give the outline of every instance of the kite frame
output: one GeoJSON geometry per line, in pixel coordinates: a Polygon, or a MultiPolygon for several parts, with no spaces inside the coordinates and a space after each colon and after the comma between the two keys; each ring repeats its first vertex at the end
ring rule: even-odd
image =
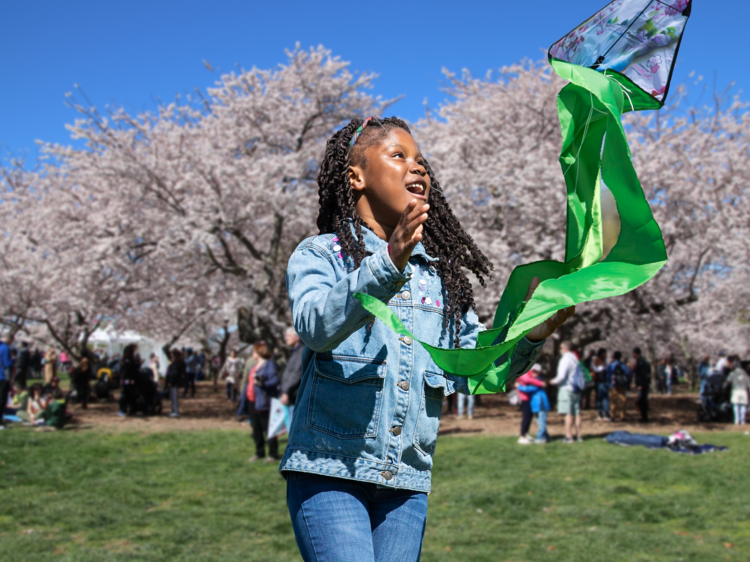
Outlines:
{"type": "MultiPolygon", "coordinates": [[[[684,27],[683,32],[678,39],[668,77],[663,99],[658,99],[638,86],[628,77],[619,71],[608,69],[601,71],[606,76],[612,76],[627,91],[633,93],[628,88],[633,87],[647,96],[649,101],[643,100],[643,104],[634,105],[631,99],[631,110],[640,109],[660,109],[666,104],[675,66],[674,62],[678,59],[679,51],[684,34],[684,27]]],[[[574,31],[603,11],[616,0],[612,0],[600,10],[580,23],[567,33],[552,43],[548,51],[548,61],[568,62],[550,55],[552,47],[567,37],[574,31]]],[[[624,32],[610,47],[605,55],[601,55],[595,64],[589,67],[596,71],[606,56],[625,34],[624,32]]],[[[689,21],[694,0],[689,0],[687,7],[680,13],[686,17],[685,28],[689,21]]],[[[646,6],[639,15],[643,14],[651,4],[656,3],[672,6],[661,0],[650,0],[646,6]]],[[[626,112],[625,107],[622,112],[626,112]]]]}

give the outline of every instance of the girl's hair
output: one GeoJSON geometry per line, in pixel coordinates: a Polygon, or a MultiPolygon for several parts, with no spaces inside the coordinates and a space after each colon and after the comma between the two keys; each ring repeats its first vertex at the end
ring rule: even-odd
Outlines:
{"type": "MultiPolygon", "coordinates": [[[[353,258],[356,268],[367,255],[361,227],[367,226],[357,214],[349,177],[349,166],[367,166],[365,150],[379,143],[394,129],[401,129],[411,134],[408,124],[398,118],[392,117],[383,119],[373,118],[350,149],[350,142],[357,128],[363,124],[363,120],[355,119],[328,140],[325,154],[318,177],[320,213],[316,222],[321,234],[336,233],[343,251],[353,258]]],[[[484,287],[484,275],[489,276],[493,266],[484,254],[478,249],[473,240],[464,230],[451,210],[429,163],[425,159],[424,166],[429,176],[431,185],[428,200],[430,207],[429,218],[424,224],[422,242],[428,254],[439,259],[436,264],[445,292],[445,302],[443,328],[447,329],[451,318],[455,319],[454,345],[459,346],[459,336],[462,315],[474,304],[473,291],[469,280],[463,268],[471,270],[484,287]]]]}
{"type": "Polygon", "coordinates": [[[258,341],[253,346],[253,351],[260,357],[265,360],[272,358],[272,353],[268,344],[264,341],[258,341]]]}

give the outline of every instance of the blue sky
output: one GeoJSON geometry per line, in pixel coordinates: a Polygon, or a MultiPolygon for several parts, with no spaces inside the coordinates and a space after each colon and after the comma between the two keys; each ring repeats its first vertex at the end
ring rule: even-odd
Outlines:
{"type": "MultiPolygon", "coordinates": [[[[304,47],[323,44],[355,69],[379,73],[374,92],[385,97],[406,96],[392,108],[392,113],[413,121],[423,116],[425,97],[434,108],[445,98],[440,90],[442,66],[456,72],[466,67],[478,75],[526,57],[540,59],[549,45],[606,4],[606,0],[540,0],[520,2],[430,1],[361,2],[351,1],[198,2],[189,0],[69,1],[5,0],[0,7],[0,151],[3,155],[36,154],[35,140],[66,143],[70,140],[64,125],[76,119],[76,113],[64,105],[65,95],[78,83],[97,107],[114,102],[135,110],[152,108],[157,98],[170,102],[175,94],[208,87],[218,78],[218,72],[255,66],[268,69],[285,60],[284,48],[292,48],[297,40],[304,47]],[[213,73],[204,68],[203,58],[218,70],[213,73]]],[[[722,88],[734,79],[737,89],[748,90],[746,51],[750,4],[748,0],[695,0],[674,80],[693,85],[687,74],[694,70],[711,89],[715,72],[722,88]]]]}

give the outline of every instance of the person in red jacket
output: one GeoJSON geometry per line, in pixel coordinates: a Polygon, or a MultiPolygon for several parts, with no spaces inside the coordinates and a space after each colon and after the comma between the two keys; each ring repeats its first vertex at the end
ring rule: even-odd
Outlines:
{"type": "MultiPolygon", "coordinates": [[[[531,398],[529,394],[522,392],[519,388],[518,392],[521,403],[522,420],[521,423],[521,431],[518,443],[526,445],[534,442],[534,438],[528,435],[533,416],[531,406],[531,398]]],[[[527,385],[536,386],[542,388],[546,386],[545,382],[535,377],[535,375],[542,372],[542,367],[538,364],[534,364],[530,371],[520,377],[516,381],[516,387],[527,385]]]]}

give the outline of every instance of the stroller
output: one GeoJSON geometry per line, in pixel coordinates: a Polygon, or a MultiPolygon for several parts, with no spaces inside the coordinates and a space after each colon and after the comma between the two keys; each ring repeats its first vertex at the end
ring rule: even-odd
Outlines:
{"type": "Polygon", "coordinates": [[[93,390],[97,400],[102,401],[112,401],[111,389],[112,371],[108,368],[100,368],[97,373],[97,379],[93,387],[93,390]]]}
{"type": "Polygon", "coordinates": [[[730,400],[730,390],[724,387],[724,383],[727,375],[713,368],[709,373],[706,382],[704,393],[701,400],[701,406],[698,412],[698,418],[699,422],[725,422],[730,423],[733,419],[733,412],[730,400]]]}

